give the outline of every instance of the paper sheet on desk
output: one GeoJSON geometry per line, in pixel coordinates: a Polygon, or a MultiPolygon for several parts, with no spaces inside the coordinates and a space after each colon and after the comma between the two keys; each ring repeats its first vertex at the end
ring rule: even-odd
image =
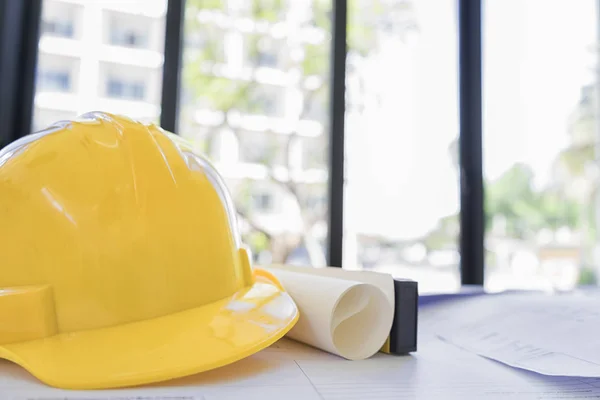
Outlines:
{"type": "Polygon", "coordinates": [[[272,347],[241,361],[219,369],[157,385],[117,390],[89,391],[72,391],[56,389],[45,386],[34,379],[22,369],[8,362],[0,361],[0,399],[21,400],[221,400],[229,399],[262,400],[332,400],[365,399],[373,400],[424,399],[464,400],[501,399],[523,400],[528,399],[600,399],[600,379],[585,379],[565,377],[548,377],[516,370],[463,351],[439,340],[430,342],[417,353],[410,356],[395,356],[380,353],[369,359],[361,361],[349,361],[290,340],[284,339],[272,347]]]}
{"type": "Polygon", "coordinates": [[[339,268],[312,268],[280,265],[266,268],[278,278],[297,304],[300,312],[300,319],[294,327],[286,336],[304,343],[351,360],[361,360],[372,356],[380,350],[389,336],[393,320],[394,305],[395,301],[393,279],[390,275],[364,271],[346,271],[339,268]]]}
{"type": "Polygon", "coordinates": [[[528,294],[512,294],[487,296],[453,302],[440,307],[436,311],[440,319],[433,328],[440,338],[469,351],[501,362],[511,366],[549,375],[588,377],[600,377],[600,299],[585,296],[528,294]]]}

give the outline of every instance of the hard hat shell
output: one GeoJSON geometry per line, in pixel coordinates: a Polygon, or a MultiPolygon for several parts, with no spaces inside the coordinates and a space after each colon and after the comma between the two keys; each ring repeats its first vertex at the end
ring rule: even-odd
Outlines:
{"type": "Polygon", "coordinates": [[[238,232],[234,207],[224,182],[214,167],[186,141],[160,128],[108,113],[88,113],[77,119],[58,123],[43,131],[24,137],[0,151],[0,357],[16,362],[44,382],[55,387],[88,389],[130,386],[176,378],[229,364],[269,346],[288,332],[298,319],[298,309],[277,280],[264,270],[253,269],[238,232]]]}

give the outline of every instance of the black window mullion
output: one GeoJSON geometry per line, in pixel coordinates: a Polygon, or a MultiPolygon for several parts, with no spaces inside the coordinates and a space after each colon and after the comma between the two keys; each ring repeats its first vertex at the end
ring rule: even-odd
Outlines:
{"type": "Polygon", "coordinates": [[[31,0],[9,1],[0,1],[0,127],[0,147],[30,133],[32,124],[33,108],[35,92],[35,77],[38,49],[39,30],[41,15],[41,0],[31,0]]]}
{"type": "Polygon", "coordinates": [[[161,111],[160,126],[164,129],[172,132],[177,133],[178,116],[180,97],[182,53],[183,49],[184,16],[185,8],[185,0],[169,0],[167,8],[165,36],[161,104],[161,111]]]}
{"type": "Polygon", "coordinates": [[[461,280],[462,284],[482,285],[484,281],[484,236],[485,232],[483,171],[482,162],[482,96],[481,5],[481,0],[458,0],[459,79],[459,107],[460,129],[459,143],[460,159],[460,183],[461,203],[460,224],[461,280]]]}
{"type": "Polygon", "coordinates": [[[329,266],[342,267],[343,241],[344,179],[344,145],[345,93],[346,62],[347,46],[347,0],[333,0],[332,56],[330,81],[329,156],[329,179],[328,183],[329,195],[329,216],[327,260],[329,266]]]}

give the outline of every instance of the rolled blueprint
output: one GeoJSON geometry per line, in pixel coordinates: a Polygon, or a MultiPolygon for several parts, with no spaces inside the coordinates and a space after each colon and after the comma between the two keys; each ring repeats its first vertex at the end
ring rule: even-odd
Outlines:
{"type": "Polygon", "coordinates": [[[266,269],[275,275],[297,304],[301,316],[295,327],[285,336],[350,360],[357,360],[369,358],[380,350],[389,336],[393,320],[394,308],[394,295],[393,280],[390,275],[358,271],[346,271],[339,268],[312,268],[288,266],[274,266],[266,269]]]}

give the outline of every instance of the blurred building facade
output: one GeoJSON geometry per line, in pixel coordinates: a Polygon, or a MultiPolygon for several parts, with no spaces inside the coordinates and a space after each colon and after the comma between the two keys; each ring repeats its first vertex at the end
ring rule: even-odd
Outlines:
{"type": "Polygon", "coordinates": [[[143,7],[133,7],[132,2],[91,2],[80,0],[44,0],[43,7],[36,81],[36,92],[33,127],[38,130],[60,119],[71,118],[87,111],[98,110],[118,112],[147,121],[158,121],[163,60],[164,18],[166,10],[166,1],[146,1],[143,7]]]}

